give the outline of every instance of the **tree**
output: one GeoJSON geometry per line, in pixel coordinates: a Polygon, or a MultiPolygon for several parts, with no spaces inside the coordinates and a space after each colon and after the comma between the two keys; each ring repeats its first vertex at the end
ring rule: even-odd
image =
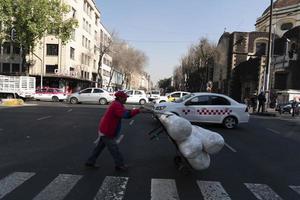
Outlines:
{"type": "Polygon", "coordinates": [[[158,81],[158,85],[160,89],[163,89],[163,93],[168,93],[174,90],[174,89],[171,84],[172,82],[172,77],[168,78],[162,79],[158,81]]]}
{"type": "Polygon", "coordinates": [[[129,46],[126,42],[120,40],[116,40],[118,41],[114,44],[113,53],[113,67],[116,69],[120,70],[123,74],[123,78],[122,85],[125,84],[125,88],[129,88],[132,74],[136,72],[141,73],[143,70],[146,64],[148,59],[146,55],[141,51],[129,46]]]}
{"type": "Polygon", "coordinates": [[[112,37],[113,38],[115,34],[114,31],[111,35],[111,37],[107,37],[107,38],[103,40],[103,43],[100,38],[100,40],[99,47],[98,45],[99,54],[98,69],[97,67],[98,85],[99,87],[103,87],[103,79],[101,71],[102,67],[102,63],[103,57],[107,54],[111,53],[112,43],[113,45],[113,41],[112,37]]]}
{"type": "Polygon", "coordinates": [[[48,34],[54,35],[61,39],[63,45],[70,39],[73,30],[77,27],[78,23],[76,19],[72,18],[66,18],[65,15],[70,11],[70,7],[58,0],[0,0],[0,20],[4,27],[0,31],[0,38],[1,42],[4,40],[11,41],[10,34],[13,28],[16,32],[15,41],[21,46],[22,67],[26,67],[27,74],[29,69],[29,63],[26,59],[26,55],[33,52],[38,41],[48,34]]]}

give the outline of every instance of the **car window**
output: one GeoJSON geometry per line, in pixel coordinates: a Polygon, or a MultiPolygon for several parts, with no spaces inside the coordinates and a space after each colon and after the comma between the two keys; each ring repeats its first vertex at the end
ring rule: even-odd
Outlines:
{"type": "Polygon", "coordinates": [[[142,92],[140,91],[135,91],[135,95],[142,95],[142,92]]]}
{"type": "Polygon", "coordinates": [[[44,93],[48,90],[45,88],[44,88],[40,90],[42,91],[40,92],[44,93]]]}
{"type": "Polygon", "coordinates": [[[195,95],[193,94],[188,94],[190,95],[186,95],[174,101],[177,103],[180,103],[184,101],[193,96],[195,95]]]}
{"type": "Polygon", "coordinates": [[[183,93],[182,96],[188,95],[190,93],[183,93]]]}
{"type": "Polygon", "coordinates": [[[170,96],[172,97],[176,97],[174,98],[179,97],[180,97],[180,93],[175,93],[170,96]]]}
{"type": "Polygon", "coordinates": [[[64,91],[61,89],[56,89],[56,93],[57,92],[63,93],[64,91]]]}
{"type": "Polygon", "coordinates": [[[82,91],[80,92],[82,93],[91,93],[92,91],[92,89],[86,89],[82,91]]]}
{"type": "Polygon", "coordinates": [[[190,105],[207,105],[211,104],[209,102],[209,96],[198,96],[196,97],[191,99],[188,103],[190,105]]]}
{"type": "Polygon", "coordinates": [[[159,92],[157,91],[152,91],[152,94],[157,95],[159,95],[159,92]]]}
{"type": "Polygon", "coordinates": [[[54,91],[54,89],[48,89],[47,92],[49,93],[53,93],[54,91]]]}
{"type": "Polygon", "coordinates": [[[230,105],[230,102],[226,99],[222,97],[218,96],[211,96],[211,105],[230,105]]]}
{"type": "Polygon", "coordinates": [[[128,95],[132,95],[133,93],[133,91],[127,91],[126,94],[128,95]]]}
{"type": "Polygon", "coordinates": [[[102,93],[104,92],[100,89],[95,89],[94,88],[93,93],[102,93]]]}

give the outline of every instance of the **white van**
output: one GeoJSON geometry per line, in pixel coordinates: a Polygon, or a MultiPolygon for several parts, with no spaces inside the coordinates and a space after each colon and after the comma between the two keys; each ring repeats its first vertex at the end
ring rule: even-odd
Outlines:
{"type": "Polygon", "coordinates": [[[293,98],[296,98],[296,101],[300,102],[300,90],[285,90],[281,91],[277,91],[277,104],[282,104],[287,103],[295,99],[293,98]]]}

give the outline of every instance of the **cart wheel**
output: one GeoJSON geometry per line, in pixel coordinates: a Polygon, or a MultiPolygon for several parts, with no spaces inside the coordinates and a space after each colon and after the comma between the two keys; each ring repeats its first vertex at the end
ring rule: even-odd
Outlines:
{"type": "Polygon", "coordinates": [[[191,170],[186,166],[182,164],[181,164],[178,169],[183,175],[189,175],[191,172],[191,170]]]}
{"type": "Polygon", "coordinates": [[[174,162],[176,166],[179,166],[182,162],[182,160],[180,156],[175,156],[174,158],[174,162]]]}

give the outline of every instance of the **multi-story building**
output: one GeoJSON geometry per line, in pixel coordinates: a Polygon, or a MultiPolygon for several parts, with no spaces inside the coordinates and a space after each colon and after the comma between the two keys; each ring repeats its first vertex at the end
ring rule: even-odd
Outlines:
{"type": "Polygon", "coordinates": [[[231,96],[240,102],[244,98],[258,92],[263,84],[263,79],[266,62],[266,58],[268,41],[268,32],[237,32],[229,33],[225,32],[220,39],[217,46],[218,56],[215,62],[213,80],[213,90],[217,92],[223,93],[231,96]]]}
{"type": "MultiPolygon", "coordinates": [[[[277,0],[274,4],[272,19],[272,32],[282,38],[273,41],[274,46],[274,50],[272,55],[270,83],[270,87],[275,90],[294,89],[300,89],[300,85],[298,79],[299,75],[299,57],[298,59],[300,45],[299,42],[300,34],[299,36],[300,16],[300,0],[277,0]]],[[[256,22],[256,31],[269,31],[269,20],[270,8],[267,8],[260,18],[258,18],[256,22]]]]}
{"type": "MultiPolygon", "coordinates": [[[[29,71],[29,75],[37,77],[37,86],[45,86],[76,90],[85,87],[96,85],[97,81],[97,76],[99,57],[99,52],[111,37],[109,33],[101,23],[101,14],[96,5],[94,0],[62,0],[62,2],[70,6],[71,10],[68,15],[64,16],[66,19],[72,17],[78,19],[78,28],[74,29],[71,39],[67,44],[62,44],[62,41],[56,37],[50,34],[42,38],[42,39],[35,48],[34,53],[29,55],[30,64],[29,71]]],[[[13,46],[9,43],[4,43],[2,47],[0,62],[0,73],[5,74],[21,74],[25,72],[25,69],[21,68],[21,60],[19,54],[20,52],[18,48],[13,46]]],[[[102,66],[101,71],[104,88],[109,79],[112,61],[111,55],[105,54],[102,60],[102,66]]]]}

